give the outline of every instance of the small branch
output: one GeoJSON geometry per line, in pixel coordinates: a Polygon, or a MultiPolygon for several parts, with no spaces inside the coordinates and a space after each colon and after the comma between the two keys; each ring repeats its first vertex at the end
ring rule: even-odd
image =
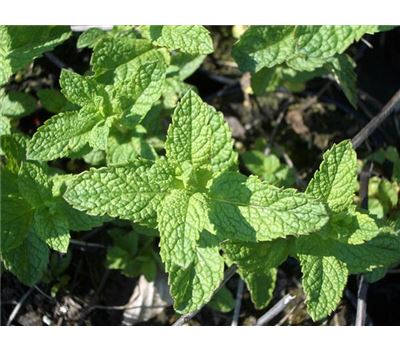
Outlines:
{"type": "Polygon", "coordinates": [[[106,249],[106,247],[104,245],[96,243],[92,243],[78,240],[72,239],[71,238],[70,243],[73,245],[79,246],[87,248],[97,248],[106,249]]]}
{"type": "Polygon", "coordinates": [[[239,279],[238,285],[237,289],[236,300],[231,326],[238,326],[238,323],[240,312],[242,300],[244,285],[244,281],[241,279],[239,279]]]}
{"type": "Polygon", "coordinates": [[[22,297],[15,307],[14,308],[10,315],[6,325],[9,327],[19,312],[24,303],[34,289],[34,287],[31,287],[22,297]]]}
{"type": "Polygon", "coordinates": [[[359,132],[356,136],[354,136],[352,140],[353,148],[356,149],[370,136],[381,123],[385,121],[387,117],[391,114],[396,107],[400,100],[400,88],[392,97],[379,113],[361,130],[359,132]]]}
{"type": "Polygon", "coordinates": [[[262,326],[266,324],[272,320],[275,317],[284,310],[289,303],[297,297],[290,294],[287,294],[281,299],[270,309],[256,321],[256,326],[262,326]]]}
{"type": "MultiPolygon", "coordinates": [[[[181,316],[173,325],[174,326],[182,326],[188,322],[199,313],[204,306],[203,304],[199,309],[190,313],[181,316]]],[[[214,291],[213,296],[231,279],[236,272],[237,268],[236,266],[231,266],[230,268],[225,271],[224,278],[218,288],[214,291]]]]}
{"type": "MultiPolygon", "coordinates": [[[[358,286],[357,301],[356,317],[355,326],[364,326],[366,320],[367,298],[368,284],[363,275],[360,275],[358,286]]],[[[373,163],[366,163],[360,175],[360,191],[361,207],[368,210],[368,191],[369,179],[371,175],[373,167],[373,163]]]]}
{"type": "Polygon", "coordinates": [[[58,68],[61,69],[65,68],[67,69],[71,68],[69,66],[55,55],[52,53],[48,52],[43,55],[58,68]]]}
{"type": "Polygon", "coordinates": [[[367,301],[366,300],[367,298],[368,284],[363,275],[361,275],[359,279],[358,287],[357,300],[357,308],[356,315],[355,326],[365,326],[366,318],[367,301]]]}

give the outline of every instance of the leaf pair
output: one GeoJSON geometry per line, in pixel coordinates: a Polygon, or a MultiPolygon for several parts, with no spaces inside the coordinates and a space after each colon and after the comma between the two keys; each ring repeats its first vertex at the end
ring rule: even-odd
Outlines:
{"type": "Polygon", "coordinates": [[[308,234],[321,228],[329,220],[324,205],[307,195],[291,190],[284,190],[263,183],[254,177],[247,178],[236,171],[237,155],[233,152],[230,131],[221,114],[203,102],[194,92],[190,91],[182,99],[176,108],[168,132],[166,144],[166,158],[160,158],[153,162],[138,160],[127,165],[103,168],[82,173],[69,185],[64,198],[76,208],[92,215],[107,215],[132,220],[142,224],[157,226],[160,232],[160,253],[169,275],[171,291],[175,301],[175,308],[180,312],[192,311],[209,301],[223,277],[224,262],[219,253],[221,240],[229,239],[247,242],[267,241],[280,237],[308,234]]]}
{"type": "Polygon", "coordinates": [[[354,71],[355,63],[344,51],[354,42],[360,40],[363,35],[390,29],[392,27],[378,26],[328,26],[251,26],[240,38],[233,48],[232,55],[242,71],[248,71],[255,73],[252,79],[252,85],[255,92],[260,93],[272,90],[286,82],[302,83],[314,77],[331,73],[340,85],[351,104],[355,107],[357,98],[356,93],[356,76],[354,71]]]}

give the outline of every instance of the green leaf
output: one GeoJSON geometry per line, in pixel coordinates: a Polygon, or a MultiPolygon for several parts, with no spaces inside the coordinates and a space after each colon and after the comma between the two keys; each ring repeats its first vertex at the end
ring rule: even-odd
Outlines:
{"type": "Polygon", "coordinates": [[[250,292],[251,298],[256,308],[259,309],[266,307],[272,298],[276,280],[277,267],[287,259],[289,251],[289,241],[281,239],[277,239],[270,242],[249,243],[228,241],[222,245],[226,258],[229,263],[236,263],[239,273],[244,280],[250,292]]]}
{"type": "Polygon", "coordinates": [[[257,310],[265,308],[269,304],[272,299],[275,288],[277,276],[277,268],[270,268],[269,270],[263,273],[258,272],[248,273],[243,273],[242,276],[250,292],[251,299],[257,310]]]}
{"type": "Polygon", "coordinates": [[[0,26],[0,39],[2,46],[0,53],[0,85],[6,84],[10,76],[14,73],[23,68],[36,58],[42,55],[44,52],[49,51],[70,37],[71,32],[68,26],[17,26],[0,26]]]}
{"type": "Polygon", "coordinates": [[[206,233],[201,235],[196,251],[196,255],[194,260],[186,269],[179,266],[172,266],[169,272],[169,281],[170,291],[174,301],[174,309],[180,313],[188,313],[197,310],[210,301],[215,291],[223,279],[224,263],[222,258],[219,254],[219,250],[214,237],[206,233]]]}
{"type": "Polygon", "coordinates": [[[340,241],[344,243],[353,244],[361,244],[374,238],[381,232],[381,228],[377,220],[365,213],[349,210],[350,211],[333,214],[329,222],[321,231],[321,235],[326,235],[326,236],[340,241]]]}
{"type": "Polygon", "coordinates": [[[43,108],[53,113],[59,113],[63,111],[66,111],[74,109],[74,105],[67,100],[62,93],[55,89],[42,89],[37,92],[37,95],[43,108]]]}
{"type": "Polygon", "coordinates": [[[210,220],[219,236],[231,239],[250,242],[261,241],[267,241],[290,235],[305,235],[318,230],[328,222],[328,215],[323,204],[309,196],[291,189],[283,190],[273,186],[263,183],[254,176],[247,178],[239,173],[227,172],[217,177],[213,182],[209,193],[210,220]]]}
{"type": "MultiPolygon", "coordinates": [[[[342,262],[333,256],[324,256],[306,255],[298,254],[303,275],[302,280],[302,284],[307,297],[306,302],[308,312],[314,321],[316,321],[329,316],[331,312],[335,310],[342,297],[347,281],[348,271],[345,263],[342,262]]],[[[318,247],[313,248],[318,250],[318,247]]],[[[301,242],[307,242],[305,240],[301,242]]]]}
{"type": "Polygon", "coordinates": [[[89,48],[93,48],[96,44],[103,36],[107,35],[107,32],[99,28],[89,28],[89,29],[82,33],[79,37],[77,43],[77,48],[79,49],[89,47],[89,48]]]}
{"type": "Polygon", "coordinates": [[[90,110],[85,108],[78,112],[65,112],[57,115],[46,121],[44,125],[40,127],[29,142],[27,156],[29,159],[33,159],[46,161],[67,156],[82,149],[87,144],[90,133],[92,129],[100,119],[99,115],[90,110]]]}
{"type": "Polygon", "coordinates": [[[81,174],[73,181],[69,185],[64,197],[74,208],[84,211],[91,215],[108,215],[112,217],[119,217],[123,219],[132,220],[150,225],[154,225],[156,216],[156,211],[161,202],[169,190],[170,185],[173,179],[173,171],[162,158],[153,163],[149,161],[139,160],[126,166],[92,169],[81,174]]]}
{"type": "Polygon", "coordinates": [[[63,69],[60,76],[60,81],[61,91],[67,99],[73,103],[78,105],[83,106],[87,104],[93,104],[93,101],[96,96],[105,96],[106,93],[102,85],[97,83],[93,78],[87,77],[82,76],[74,72],[69,70],[63,69]]]}
{"type": "Polygon", "coordinates": [[[357,91],[356,89],[357,77],[354,69],[356,65],[352,58],[345,54],[341,54],[343,55],[338,55],[332,59],[332,62],[328,66],[331,70],[337,82],[342,88],[345,95],[354,108],[358,107],[357,106],[357,91]]]}
{"type": "Polygon", "coordinates": [[[148,40],[129,37],[104,37],[95,45],[91,61],[92,68],[96,74],[102,73],[109,70],[113,70],[119,66],[152,49],[152,45],[148,40]]]}
{"type": "Polygon", "coordinates": [[[173,76],[178,78],[183,81],[193,74],[201,65],[207,55],[192,55],[181,52],[172,52],[171,63],[167,71],[167,76],[169,77],[173,76]]]}
{"type": "Polygon", "coordinates": [[[184,190],[173,190],[170,194],[166,196],[158,210],[157,220],[160,233],[160,254],[167,270],[173,265],[186,268],[192,263],[196,256],[196,251],[197,241],[205,225],[205,221],[207,217],[207,208],[204,196],[200,193],[191,194],[184,190]]]}
{"type": "Polygon", "coordinates": [[[43,242],[31,231],[30,231],[23,243],[16,248],[2,255],[2,259],[6,268],[16,275],[21,282],[27,285],[32,286],[39,282],[47,266],[49,257],[49,250],[44,242],[43,242]]]}
{"type": "Polygon", "coordinates": [[[1,251],[3,254],[21,245],[27,237],[32,221],[33,211],[30,205],[17,194],[5,196],[3,186],[3,181],[4,173],[2,169],[1,175],[2,179],[1,215],[1,251]]]}
{"type": "Polygon", "coordinates": [[[62,253],[66,253],[68,249],[70,236],[69,231],[69,223],[63,212],[58,211],[53,209],[54,210],[44,207],[43,207],[36,210],[34,214],[33,225],[34,230],[37,235],[51,248],[62,253]]]}
{"type": "Polygon", "coordinates": [[[209,307],[219,312],[225,313],[229,312],[233,310],[235,305],[235,300],[233,297],[231,292],[226,287],[222,287],[212,298],[210,302],[208,304],[209,307]]]}
{"type": "Polygon", "coordinates": [[[26,93],[15,91],[11,91],[6,94],[0,97],[0,114],[8,117],[19,118],[23,117],[32,113],[36,108],[36,101],[33,97],[26,93]]]}
{"type": "Polygon", "coordinates": [[[323,156],[323,160],[319,168],[315,173],[307,188],[306,193],[310,194],[319,199],[324,200],[332,211],[337,212],[347,209],[353,201],[357,178],[357,159],[355,151],[353,150],[351,142],[346,140],[338,144],[333,145],[331,149],[325,152],[323,156]]]}
{"type": "Polygon", "coordinates": [[[31,162],[23,162],[19,171],[18,176],[18,182],[19,192],[23,197],[32,207],[37,208],[42,206],[52,200],[51,184],[47,175],[43,167],[38,164],[31,162]]]}
{"type": "Polygon", "coordinates": [[[168,159],[179,164],[188,161],[194,168],[210,165],[213,171],[221,171],[226,170],[234,166],[237,160],[237,156],[233,149],[231,134],[228,126],[225,122],[222,114],[218,112],[212,107],[203,102],[193,91],[189,91],[182,99],[175,110],[172,119],[172,123],[168,130],[166,145],[166,150],[168,159]]]}
{"type": "Polygon", "coordinates": [[[190,54],[208,54],[213,52],[213,44],[209,32],[203,26],[187,25],[166,25],[164,26],[154,25],[149,28],[150,37],[154,44],[158,46],[162,46],[172,50],[179,50],[182,52],[190,54]]]}
{"type": "Polygon", "coordinates": [[[113,127],[107,142],[107,165],[122,165],[134,161],[138,158],[153,160],[157,159],[157,153],[153,147],[145,138],[146,134],[140,133],[133,130],[124,133],[113,127]]]}
{"type": "Polygon", "coordinates": [[[239,65],[240,70],[244,71],[257,72],[265,67],[270,68],[285,63],[291,68],[301,71],[312,71],[317,68],[321,67],[337,54],[343,53],[354,41],[359,41],[364,34],[371,34],[384,29],[380,26],[312,26],[251,26],[240,38],[233,48],[232,54],[234,58],[239,65]]]}
{"type": "Polygon", "coordinates": [[[18,174],[22,162],[26,160],[26,150],[27,144],[29,139],[24,134],[14,133],[10,135],[1,135],[0,142],[1,140],[1,148],[7,160],[6,164],[6,168],[14,174],[18,174]]]}
{"type": "Polygon", "coordinates": [[[386,268],[378,268],[364,274],[364,276],[368,283],[374,283],[380,280],[385,277],[388,271],[388,269],[386,268]]]}

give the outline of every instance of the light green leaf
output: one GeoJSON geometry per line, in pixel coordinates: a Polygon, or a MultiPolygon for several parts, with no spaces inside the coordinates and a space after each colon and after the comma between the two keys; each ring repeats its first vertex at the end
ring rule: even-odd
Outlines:
{"type": "Polygon", "coordinates": [[[77,43],[77,48],[79,49],[87,47],[92,48],[96,45],[96,44],[103,36],[107,35],[107,32],[99,28],[89,28],[89,29],[82,33],[79,37],[77,43]]]}
{"type": "Polygon", "coordinates": [[[64,197],[74,208],[84,211],[91,215],[108,215],[112,217],[119,217],[123,219],[131,220],[151,225],[155,225],[156,211],[161,202],[169,190],[170,185],[173,179],[173,172],[164,159],[160,159],[153,163],[142,159],[125,166],[92,169],[77,176],[75,180],[70,183],[64,197]]]}
{"type": "Polygon", "coordinates": [[[11,91],[6,94],[0,96],[0,114],[8,117],[19,118],[31,114],[36,108],[36,100],[30,95],[26,93],[15,91],[11,91]]]}
{"type": "Polygon", "coordinates": [[[190,25],[174,25],[156,26],[154,25],[149,28],[150,37],[155,45],[165,47],[172,50],[179,50],[182,52],[190,54],[208,54],[213,52],[213,45],[211,37],[207,29],[202,26],[190,25]]]}
{"type": "Polygon", "coordinates": [[[100,116],[89,109],[84,108],[79,112],[67,112],[61,113],[47,120],[44,125],[40,127],[34,135],[29,143],[27,157],[30,159],[34,159],[46,161],[67,156],[82,149],[87,144],[90,132],[95,124],[100,120],[100,116]]]}
{"type": "Polygon", "coordinates": [[[327,65],[331,70],[337,82],[341,87],[345,95],[354,108],[358,107],[357,106],[357,92],[356,88],[357,78],[354,68],[355,69],[356,64],[349,55],[343,54],[334,57],[331,62],[327,65]]]}
{"type": "Polygon", "coordinates": [[[200,193],[191,194],[184,190],[173,190],[170,194],[166,196],[158,210],[157,220],[160,233],[160,254],[167,270],[173,265],[186,268],[194,261],[196,254],[197,241],[205,225],[205,221],[207,217],[207,208],[204,196],[200,193]]]}
{"type": "Polygon", "coordinates": [[[166,145],[166,150],[168,159],[180,164],[188,160],[193,167],[198,167],[210,165],[213,171],[221,171],[226,170],[234,166],[237,160],[237,156],[233,149],[233,143],[228,125],[225,122],[222,114],[218,112],[212,107],[203,102],[193,91],[189,91],[182,99],[175,110],[172,119],[172,123],[168,130],[166,145]]]}
{"type": "Polygon", "coordinates": [[[231,263],[236,263],[239,273],[244,280],[250,292],[251,298],[256,308],[260,309],[266,307],[272,298],[275,285],[277,270],[276,268],[287,259],[289,251],[289,241],[281,239],[277,239],[270,242],[249,243],[228,241],[222,245],[225,254],[225,258],[231,263]]]}
{"type": "Polygon", "coordinates": [[[196,255],[194,260],[186,269],[179,266],[172,266],[169,272],[169,281],[170,291],[174,301],[174,309],[180,313],[188,313],[197,310],[210,301],[215,291],[223,279],[224,263],[222,258],[219,254],[219,250],[214,237],[206,232],[200,237],[200,241],[196,250],[196,255]]]}
{"type": "Polygon", "coordinates": [[[270,68],[285,63],[290,67],[296,70],[303,71],[312,71],[317,68],[321,67],[337,54],[341,54],[355,41],[360,40],[364,34],[371,34],[386,29],[380,26],[331,26],[327,25],[319,26],[309,26],[251,26],[240,38],[233,48],[232,54],[242,71],[246,71],[257,72],[265,67],[270,68]]]}
{"type": "Polygon", "coordinates": [[[33,208],[38,208],[42,206],[52,200],[51,184],[47,175],[43,167],[37,163],[29,162],[23,162],[19,171],[18,176],[18,182],[19,192],[23,197],[33,208]]]}
{"type": "Polygon", "coordinates": [[[235,299],[234,299],[230,290],[225,287],[222,287],[212,298],[210,302],[208,304],[209,307],[215,310],[220,312],[225,313],[229,312],[233,310],[235,306],[235,299]]]}
{"type": "Polygon", "coordinates": [[[39,282],[47,266],[49,255],[49,250],[46,244],[43,242],[31,231],[27,236],[23,243],[16,248],[2,255],[2,259],[5,267],[18,277],[21,282],[27,285],[32,286],[39,282]]]}
{"type": "Polygon", "coordinates": [[[346,210],[354,200],[355,185],[357,180],[357,159],[355,151],[353,150],[351,142],[346,140],[338,144],[333,145],[331,149],[325,152],[323,156],[323,160],[319,168],[315,173],[307,188],[306,193],[310,194],[319,199],[324,200],[332,211],[337,212],[346,210]]]}
{"type": "Polygon", "coordinates": [[[119,66],[152,49],[150,41],[143,39],[139,39],[131,37],[104,37],[95,45],[91,61],[92,68],[96,74],[102,73],[108,70],[113,70],[119,66]]]}
{"type": "Polygon", "coordinates": [[[275,288],[277,276],[277,268],[270,268],[270,269],[264,272],[265,273],[255,272],[250,273],[244,272],[241,274],[250,292],[251,299],[257,310],[264,308],[269,304],[272,299],[275,288]]]}
{"type": "Polygon", "coordinates": [[[67,100],[61,92],[55,89],[42,89],[37,92],[37,95],[43,108],[53,113],[59,113],[63,111],[74,110],[74,105],[67,100]]]}
{"type": "Polygon", "coordinates": [[[348,244],[361,244],[374,238],[382,231],[377,220],[365,213],[350,210],[346,212],[336,213],[332,215],[331,219],[325,227],[321,230],[321,234],[348,244]]]}
{"type": "Polygon", "coordinates": [[[176,76],[182,81],[183,81],[193,74],[201,65],[207,55],[191,55],[181,52],[172,52],[171,63],[167,71],[167,77],[176,76]]]}
{"type": "Polygon", "coordinates": [[[0,52],[0,85],[6,84],[10,76],[14,73],[23,68],[36,58],[40,56],[45,52],[51,50],[56,46],[68,39],[71,34],[69,27],[65,26],[0,26],[0,40],[2,44],[0,52]]]}
{"type": "Polygon", "coordinates": [[[318,230],[328,222],[328,215],[323,204],[309,196],[291,189],[283,190],[273,186],[263,183],[254,176],[247,178],[239,173],[225,172],[215,179],[210,189],[209,200],[209,214],[211,223],[213,224],[218,235],[231,239],[250,242],[267,241],[290,235],[305,235],[318,230]]]}
{"type": "Polygon", "coordinates": [[[38,237],[41,239],[51,248],[62,253],[66,253],[68,249],[70,236],[69,231],[69,224],[67,219],[63,212],[43,207],[36,210],[34,214],[33,224],[33,228],[38,237]]]}
{"type": "MultiPolygon", "coordinates": [[[[302,283],[306,296],[306,303],[308,312],[314,321],[316,321],[329,316],[331,312],[335,310],[340,301],[347,282],[348,271],[345,263],[342,262],[333,256],[324,256],[306,255],[298,254],[303,275],[302,279],[302,283]]],[[[302,242],[306,242],[305,238],[302,242]]],[[[313,248],[318,250],[318,247],[313,248]]]]}
{"type": "Polygon", "coordinates": [[[82,106],[89,104],[93,104],[93,101],[96,96],[106,96],[106,93],[102,85],[96,82],[93,78],[87,77],[82,76],[69,70],[63,69],[60,76],[60,81],[61,91],[68,100],[77,105],[82,106]]]}
{"type": "Polygon", "coordinates": [[[32,222],[33,210],[30,205],[17,194],[5,196],[3,186],[3,181],[4,173],[2,169],[1,175],[2,179],[1,215],[1,252],[3,254],[21,245],[27,237],[32,222]]]}
{"type": "Polygon", "coordinates": [[[137,122],[136,123],[140,122],[156,101],[160,98],[165,81],[166,69],[165,61],[159,57],[159,59],[142,63],[138,61],[130,66],[126,77],[122,78],[125,73],[120,73],[123,75],[119,76],[118,75],[122,66],[121,66],[115,71],[116,75],[114,92],[119,101],[118,105],[121,110],[127,112],[130,119],[137,122]]]}
{"type": "Polygon", "coordinates": [[[107,142],[107,165],[122,165],[134,161],[139,158],[151,160],[155,160],[157,158],[157,154],[154,148],[145,138],[146,134],[134,131],[130,131],[123,133],[113,127],[107,142]]]}

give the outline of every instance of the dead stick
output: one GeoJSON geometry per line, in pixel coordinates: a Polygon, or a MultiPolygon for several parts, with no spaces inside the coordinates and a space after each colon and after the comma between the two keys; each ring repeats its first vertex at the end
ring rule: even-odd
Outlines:
{"type": "Polygon", "coordinates": [[[239,319],[241,306],[243,293],[244,285],[244,281],[241,279],[239,279],[238,285],[237,289],[236,300],[231,326],[238,326],[238,321],[239,319]]]}
{"type": "Polygon", "coordinates": [[[266,324],[272,320],[275,317],[284,310],[289,303],[297,297],[290,294],[287,294],[281,299],[270,309],[256,321],[256,326],[262,326],[266,324]]]}
{"type": "Polygon", "coordinates": [[[352,140],[353,148],[356,149],[370,136],[381,123],[385,121],[385,120],[393,111],[400,100],[400,88],[382,109],[380,113],[379,113],[362,129],[358,133],[352,140]]]}
{"type": "MultiPolygon", "coordinates": [[[[366,319],[367,299],[368,283],[361,274],[358,285],[357,301],[357,305],[355,325],[358,326],[364,326],[366,319]]],[[[362,171],[360,175],[360,191],[361,207],[368,210],[368,186],[373,166],[373,163],[367,163],[362,171]]]]}

